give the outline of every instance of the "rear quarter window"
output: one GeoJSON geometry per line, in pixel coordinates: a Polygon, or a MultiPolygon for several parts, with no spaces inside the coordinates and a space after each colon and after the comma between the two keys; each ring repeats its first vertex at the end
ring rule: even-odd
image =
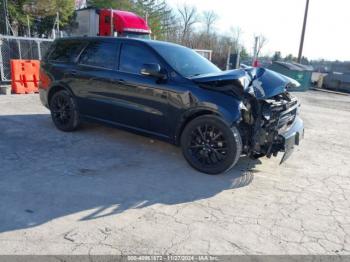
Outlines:
{"type": "Polygon", "coordinates": [[[81,41],[76,40],[73,40],[69,41],[58,41],[52,44],[54,45],[53,50],[49,55],[48,60],[51,61],[57,62],[68,63],[74,62],[75,58],[78,56],[84,45],[85,44],[81,41]]]}

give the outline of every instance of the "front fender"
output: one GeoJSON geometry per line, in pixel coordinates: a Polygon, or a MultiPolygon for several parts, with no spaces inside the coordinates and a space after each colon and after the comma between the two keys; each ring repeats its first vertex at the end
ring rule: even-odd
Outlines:
{"type": "Polygon", "coordinates": [[[233,102],[229,104],[229,106],[222,105],[218,105],[214,103],[210,102],[200,102],[194,107],[188,109],[182,114],[177,122],[177,126],[176,128],[174,140],[176,144],[178,144],[182,132],[186,125],[192,120],[197,117],[204,115],[216,115],[220,117],[227,125],[231,127],[233,125],[241,119],[241,110],[240,112],[241,105],[241,101],[234,99],[233,98],[233,102]]]}
{"type": "Polygon", "coordinates": [[[212,112],[212,113],[217,115],[221,117],[227,124],[227,125],[231,126],[241,118],[241,114],[240,110],[241,106],[241,101],[237,100],[234,99],[229,105],[224,104],[222,105],[215,104],[210,102],[203,102],[201,103],[196,107],[202,110],[207,110],[212,112]]]}

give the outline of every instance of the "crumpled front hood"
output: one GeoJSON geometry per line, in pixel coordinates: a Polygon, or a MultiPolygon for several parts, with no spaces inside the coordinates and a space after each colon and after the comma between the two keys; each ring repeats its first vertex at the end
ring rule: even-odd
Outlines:
{"type": "Polygon", "coordinates": [[[232,91],[239,96],[243,96],[246,92],[254,96],[258,99],[266,99],[284,92],[288,86],[299,86],[300,84],[296,81],[286,76],[264,68],[248,68],[246,69],[242,69],[223,71],[219,73],[202,75],[192,77],[191,80],[198,84],[200,87],[218,91],[232,91]]]}

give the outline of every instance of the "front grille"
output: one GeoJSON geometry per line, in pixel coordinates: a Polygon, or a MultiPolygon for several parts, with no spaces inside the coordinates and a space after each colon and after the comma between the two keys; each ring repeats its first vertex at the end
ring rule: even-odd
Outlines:
{"type": "Polygon", "coordinates": [[[286,113],[284,112],[281,113],[278,123],[278,129],[280,133],[286,131],[293,123],[295,119],[297,111],[297,108],[294,109],[286,113]]]}
{"type": "Polygon", "coordinates": [[[270,119],[265,123],[266,126],[271,128],[272,126],[278,133],[282,133],[288,130],[293,123],[297,114],[298,102],[296,98],[291,96],[288,92],[280,94],[272,98],[268,99],[264,101],[265,103],[264,107],[267,108],[264,110],[269,110],[271,115],[270,119]]]}

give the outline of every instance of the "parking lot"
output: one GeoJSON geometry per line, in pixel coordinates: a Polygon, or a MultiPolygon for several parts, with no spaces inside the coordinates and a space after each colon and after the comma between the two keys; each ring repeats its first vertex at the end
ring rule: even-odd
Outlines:
{"type": "Polygon", "coordinates": [[[350,254],[350,96],[313,91],[296,94],[302,99],[302,117],[305,123],[305,139],[286,164],[279,165],[280,158],[252,160],[243,157],[235,168],[227,174],[216,176],[201,174],[190,168],[182,156],[180,149],[172,145],[115,129],[93,124],[85,124],[79,131],[72,133],[59,132],[53,125],[48,110],[41,106],[38,95],[22,95],[0,96],[0,254],[208,254],[350,254]]]}

